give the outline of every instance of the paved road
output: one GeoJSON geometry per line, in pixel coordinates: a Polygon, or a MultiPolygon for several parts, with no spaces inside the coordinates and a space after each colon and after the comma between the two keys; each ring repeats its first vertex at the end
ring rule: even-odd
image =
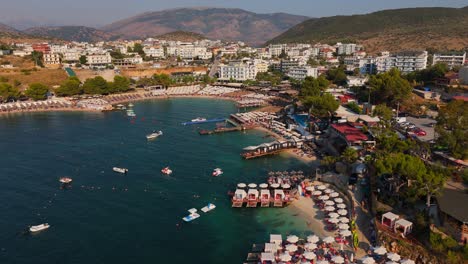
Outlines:
{"type": "Polygon", "coordinates": [[[435,125],[436,121],[434,119],[426,118],[422,118],[406,117],[407,121],[413,123],[418,127],[420,127],[422,129],[426,132],[426,136],[418,137],[420,140],[425,141],[429,141],[434,139],[434,127],[430,127],[429,125],[434,123],[435,125]]]}

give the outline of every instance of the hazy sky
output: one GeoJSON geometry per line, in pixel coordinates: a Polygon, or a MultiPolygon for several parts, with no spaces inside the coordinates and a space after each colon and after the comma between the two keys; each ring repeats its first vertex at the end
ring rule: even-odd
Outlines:
{"type": "Polygon", "coordinates": [[[2,0],[0,7],[0,22],[22,22],[29,21],[33,24],[38,22],[43,23],[69,25],[86,25],[93,26],[102,25],[140,13],[178,7],[208,6],[212,7],[231,7],[240,8],[259,13],[282,12],[317,17],[366,13],[378,10],[408,7],[436,6],[455,7],[462,7],[468,5],[468,0],[340,0],[214,0],[2,0]]]}

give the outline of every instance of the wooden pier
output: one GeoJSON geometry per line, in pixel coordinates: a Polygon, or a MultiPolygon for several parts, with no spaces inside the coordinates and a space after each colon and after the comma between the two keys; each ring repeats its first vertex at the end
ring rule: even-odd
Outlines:
{"type": "MultiPolygon", "coordinates": [[[[275,155],[280,153],[288,149],[294,149],[292,148],[283,148],[285,149],[280,149],[271,151],[261,152],[250,152],[242,153],[241,156],[245,159],[250,159],[262,157],[270,155],[275,155]]],[[[295,146],[294,148],[296,148],[295,146]]]]}

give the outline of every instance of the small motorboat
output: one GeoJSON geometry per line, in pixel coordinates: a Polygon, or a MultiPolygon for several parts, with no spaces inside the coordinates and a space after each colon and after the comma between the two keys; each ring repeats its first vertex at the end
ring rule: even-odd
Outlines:
{"type": "Polygon", "coordinates": [[[168,175],[172,174],[172,170],[168,167],[166,167],[162,169],[161,172],[166,175],[168,175]]]}
{"type": "Polygon", "coordinates": [[[29,229],[29,231],[33,233],[41,231],[49,228],[51,226],[47,223],[43,223],[45,224],[35,225],[37,226],[31,226],[29,229]]]}
{"type": "Polygon", "coordinates": [[[130,104],[129,102],[128,107],[133,107],[134,106],[131,102],[130,104]]]}
{"type": "Polygon", "coordinates": [[[191,122],[203,122],[208,120],[206,118],[198,117],[196,118],[191,120],[191,122]]]}
{"type": "Polygon", "coordinates": [[[185,222],[190,222],[200,217],[201,216],[197,213],[193,213],[187,216],[182,218],[185,222]]]}
{"type": "Polygon", "coordinates": [[[72,182],[72,178],[66,177],[61,177],[59,180],[60,182],[64,184],[68,184],[72,182]]]}
{"type": "Polygon", "coordinates": [[[128,172],[128,169],[125,168],[113,167],[113,171],[120,173],[125,174],[128,172]]]}
{"type": "Polygon", "coordinates": [[[146,138],[149,140],[154,139],[164,134],[163,133],[162,131],[158,131],[158,132],[153,131],[153,133],[146,135],[146,138]]]}
{"type": "Polygon", "coordinates": [[[216,170],[215,168],[212,174],[212,176],[216,177],[222,174],[223,174],[223,172],[220,168],[216,168],[216,170]]]}
{"type": "Polygon", "coordinates": [[[208,205],[202,208],[201,211],[204,211],[202,212],[206,213],[216,208],[216,206],[214,204],[210,203],[208,203],[208,205]]]}

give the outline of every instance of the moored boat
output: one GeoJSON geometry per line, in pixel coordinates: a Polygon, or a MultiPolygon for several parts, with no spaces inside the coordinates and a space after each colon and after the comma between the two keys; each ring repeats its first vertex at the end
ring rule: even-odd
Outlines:
{"type": "Polygon", "coordinates": [[[61,183],[66,184],[70,183],[72,182],[72,178],[66,177],[61,177],[59,180],[61,183]]]}
{"type": "Polygon", "coordinates": [[[113,171],[120,173],[126,174],[128,171],[129,170],[125,168],[113,167],[113,171]]]}
{"type": "Polygon", "coordinates": [[[166,175],[168,175],[172,174],[172,170],[168,167],[166,167],[162,169],[161,172],[166,175]]]}
{"type": "Polygon", "coordinates": [[[196,118],[191,120],[191,122],[203,122],[208,120],[206,118],[198,117],[196,118]]]}
{"type": "Polygon", "coordinates": [[[154,139],[164,134],[163,133],[162,131],[158,131],[158,132],[153,131],[153,133],[146,135],[146,138],[149,140],[154,139]]]}
{"type": "Polygon", "coordinates": [[[185,222],[189,222],[194,220],[200,217],[201,216],[197,213],[193,213],[189,215],[182,218],[185,222]]]}
{"type": "Polygon", "coordinates": [[[37,226],[31,226],[29,229],[30,232],[35,233],[33,232],[38,232],[49,228],[51,226],[47,223],[43,223],[45,224],[35,225],[37,226]]]}
{"type": "Polygon", "coordinates": [[[212,174],[212,176],[216,177],[222,174],[223,174],[223,172],[220,168],[216,168],[216,170],[215,168],[212,174]]]}
{"type": "Polygon", "coordinates": [[[210,203],[208,203],[208,205],[202,208],[201,211],[204,211],[202,212],[206,213],[210,211],[215,209],[216,207],[214,204],[210,203]]]}

